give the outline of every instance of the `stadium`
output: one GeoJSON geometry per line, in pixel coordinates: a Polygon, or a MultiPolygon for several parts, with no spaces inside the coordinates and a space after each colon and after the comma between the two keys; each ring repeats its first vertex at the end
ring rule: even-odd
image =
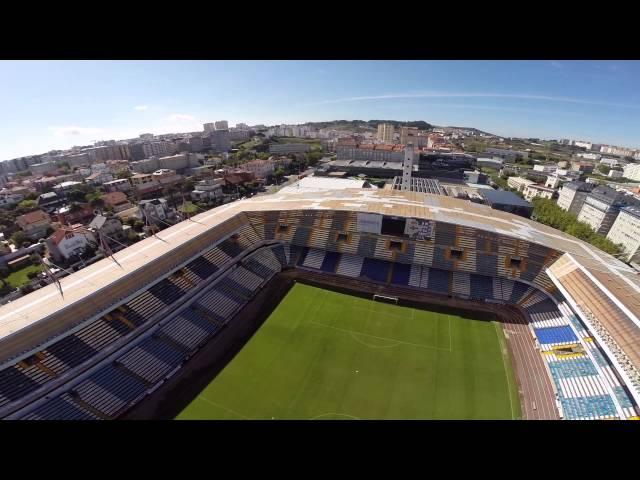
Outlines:
{"type": "Polygon", "coordinates": [[[291,189],[274,194],[238,201],[195,216],[39,290],[0,308],[0,419],[82,420],[155,418],[344,419],[638,419],[640,396],[640,280],[631,268],[582,241],[528,219],[450,197],[395,190],[352,189],[297,192],[291,189]]]}

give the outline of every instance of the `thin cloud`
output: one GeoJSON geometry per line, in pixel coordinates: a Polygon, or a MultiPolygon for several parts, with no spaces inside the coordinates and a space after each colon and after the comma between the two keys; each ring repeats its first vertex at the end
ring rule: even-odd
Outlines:
{"type": "Polygon", "coordinates": [[[193,121],[195,120],[195,117],[191,115],[185,114],[173,114],[166,118],[171,121],[176,121],[180,122],[193,121]]]}
{"type": "Polygon", "coordinates": [[[400,99],[435,98],[499,98],[548,101],[556,102],[580,104],[633,108],[640,108],[640,106],[631,104],[597,101],[566,97],[552,96],[529,94],[511,94],[489,93],[459,93],[432,92],[428,93],[409,93],[363,96],[342,98],[308,103],[301,106],[311,106],[315,105],[377,100],[400,99]]]}
{"type": "Polygon", "coordinates": [[[554,67],[559,69],[564,68],[564,66],[561,62],[554,60],[549,61],[550,65],[554,67]]]}
{"type": "Polygon", "coordinates": [[[102,129],[98,128],[89,127],[67,126],[52,126],[47,129],[52,132],[55,136],[72,136],[93,135],[102,132],[102,129]]]}
{"type": "Polygon", "coordinates": [[[148,106],[146,105],[139,105],[134,107],[134,110],[139,111],[144,111],[148,109],[148,106]]]}

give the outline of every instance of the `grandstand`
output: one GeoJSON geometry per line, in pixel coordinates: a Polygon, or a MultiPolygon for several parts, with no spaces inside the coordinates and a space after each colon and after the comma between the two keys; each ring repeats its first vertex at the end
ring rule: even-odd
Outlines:
{"type": "Polygon", "coordinates": [[[357,279],[368,284],[463,301],[510,305],[522,312],[553,387],[559,416],[570,419],[637,418],[640,399],[640,281],[630,268],[599,250],[566,234],[523,218],[458,199],[422,193],[387,190],[344,190],[278,194],[231,203],[184,221],[61,280],[60,289],[52,284],[0,308],[0,417],[12,419],[118,419],[178,373],[200,349],[223,330],[282,269],[296,268],[339,280],[357,279]]]}

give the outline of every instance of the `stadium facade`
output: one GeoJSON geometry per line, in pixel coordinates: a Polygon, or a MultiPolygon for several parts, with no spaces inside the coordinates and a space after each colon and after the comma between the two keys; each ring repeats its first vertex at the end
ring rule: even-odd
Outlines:
{"type": "Polygon", "coordinates": [[[194,354],[215,336],[284,268],[298,268],[346,279],[352,278],[450,298],[516,306],[528,320],[531,334],[552,383],[559,415],[564,418],[637,418],[640,399],[640,280],[631,268],[583,241],[524,218],[458,199],[408,191],[351,189],[335,191],[282,193],[239,201],[207,212],[169,228],[55,283],[0,308],[0,417],[12,419],[117,419],[158,389],[190,361],[194,354]]]}

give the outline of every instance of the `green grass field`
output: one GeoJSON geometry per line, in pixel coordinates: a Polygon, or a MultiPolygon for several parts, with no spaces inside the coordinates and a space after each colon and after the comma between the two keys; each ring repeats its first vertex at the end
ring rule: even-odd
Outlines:
{"type": "Polygon", "coordinates": [[[496,322],[391,305],[321,289],[297,283],[253,337],[216,378],[178,415],[177,419],[510,419],[521,418],[517,390],[500,325],[496,322]]]}

